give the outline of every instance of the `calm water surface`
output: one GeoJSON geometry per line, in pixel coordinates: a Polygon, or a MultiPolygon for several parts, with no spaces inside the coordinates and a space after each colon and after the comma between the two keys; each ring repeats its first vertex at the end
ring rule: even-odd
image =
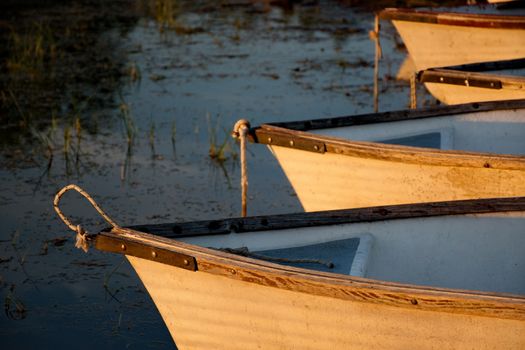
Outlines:
{"type": "MultiPolygon", "coordinates": [[[[266,7],[261,4],[229,6],[203,2],[198,6],[192,2],[128,1],[69,6],[48,4],[39,8],[7,9],[0,24],[9,26],[3,37],[2,121],[0,164],[0,294],[6,309],[0,317],[1,349],[66,348],[86,349],[94,347],[112,349],[176,348],[161,318],[139,279],[123,257],[91,250],[86,254],[74,247],[74,236],[55,215],[51,202],[58,188],[74,182],[88,191],[117,223],[128,225],[238,216],[240,211],[238,149],[228,133],[239,118],[248,118],[251,124],[372,112],[374,46],[367,33],[373,26],[373,13],[330,1],[290,7],[266,7]],[[38,50],[23,42],[24,35],[35,36],[44,43],[43,61],[34,60],[38,50]],[[211,144],[223,149],[221,162],[209,157],[211,144]],[[171,3],[165,14],[154,4],[171,3]],[[25,20],[17,27],[15,22],[23,16],[25,20]]],[[[295,194],[266,147],[249,144],[249,215],[283,213],[302,210],[295,194]]],[[[405,54],[396,41],[392,26],[383,23],[380,110],[405,109],[409,102],[408,83],[392,80],[405,54]]],[[[61,202],[65,212],[92,233],[106,225],[79,195],[67,194],[61,202]]],[[[434,102],[420,89],[420,104],[434,102]]]]}

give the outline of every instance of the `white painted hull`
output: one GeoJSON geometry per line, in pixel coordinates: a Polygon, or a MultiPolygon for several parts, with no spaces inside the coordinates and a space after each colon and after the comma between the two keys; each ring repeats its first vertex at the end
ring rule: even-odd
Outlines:
{"type": "Polygon", "coordinates": [[[304,209],[310,211],[364,207],[377,205],[425,202],[462,199],[525,196],[525,156],[511,157],[511,162],[504,166],[497,166],[499,161],[506,158],[497,154],[525,155],[525,110],[517,110],[474,113],[462,115],[327,129],[316,132],[326,136],[335,136],[346,141],[351,149],[357,148],[353,154],[338,154],[333,152],[317,153],[279,146],[270,147],[295,191],[304,209]],[[393,139],[432,132],[440,133],[441,143],[440,148],[447,151],[387,145],[379,143],[368,144],[354,143],[354,140],[371,141],[393,139]],[[472,152],[492,152],[488,153],[471,153],[455,152],[450,150],[466,150],[472,152]],[[364,147],[367,151],[359,151],[364,147]]]}
{"type": "Polygon", "coordinates": [[[468,26],[451,25],[394,20],[393,23],[404,42],[418,72],[429,68],[451,66],[470,63],[505,60],[525,57],[525,29],[483,28],[468,26]]]}
{"type": "MultiPolygon", "coordinates": [[[[184,241],[202,246],[225,247],[247,246],[254,249],[288,246],[343,238],[370,232],[375,238],[368,275],[373,280],[344,277],[333,279],[328,275],[307,276],[292,268],[285,271],[277,265],[244,258],[234,265],[227,259],[216,259],[205,252],[198,254],[189,246],[183,246],[181,250],[196,256],[200,270],[194,272],[148,260],[127,256],[151,295],[179,349],[463,349],[521,349],[525,347],[525,316],[505,316],[506,308],[502,307],[500,317],[477,314],[477,304],[486,297],[463,291],[459,293],[471,299],[471,311],[445,307],[454,298],[448,291],[421,288],[421,292],[430,291],[428,295],[400,307],[394,292],[384,302],[383,281],[371,290],[364,285],[376,279],[488,289],[525,294],[525,283],[522,278],[525,259],[522,253],[525,249],[524,212],[503,215],[493,214],[410,219],[309,228],[188,238],[184,241]],[[444,307],[442,311],[432,311],[432,307],[444,307]]],[[[523,298],[499,295],[494,300],[512,300],[518,306],[525,302],[523,298]]],[[[151,245],[168,248],[169,244],[156,241],[151,245]]],[[[118,232],[124,239],[127,234],[118,232]]]]}

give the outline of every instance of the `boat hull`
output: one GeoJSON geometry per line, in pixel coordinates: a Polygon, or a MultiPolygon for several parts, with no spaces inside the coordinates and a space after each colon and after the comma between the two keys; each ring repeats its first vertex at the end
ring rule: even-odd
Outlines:
{"type": "Polygon", "coordinates": [[[451,66],[470,63],[505,60],[525,57],[525,28],[485,28],[463,25],[451,25],[435,23],[425,23],[409,21],[393,20],[393,23],[404,42],[417,71],[435,67],[451,66]]]}
{"type": "Polygon", "coordinates": [[[448,313],[413,310],[332,298],[259,285],[222,276],[180,269],[160,263],[129,256],[130,261],[151,295],[179,349],[387,349],[492,349],[496,348],[519,349],[525,345],[525,323],[521,321],[448,313]]]}
{"type": "Polygon", "coordinates": [[[387,204],[399,204],[448,200],[519,196],[525,194],[525,170],[518,170],[463,166],[459,160],[456,166],[412,163],[395,160],[366,158],[365,157],[327,153],[322,154],[281,147],[272,146],[272,150],[298,197],[304,209],[310,211],[363,207],[387,204]]]}

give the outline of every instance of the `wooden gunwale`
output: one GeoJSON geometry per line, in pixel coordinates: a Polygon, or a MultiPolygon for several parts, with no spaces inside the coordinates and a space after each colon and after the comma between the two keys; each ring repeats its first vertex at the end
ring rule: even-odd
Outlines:
{"type": "Polygon", "coordinates": [[[426,11],[397,8],[388,8],[379,12],[380,19],[415,22],[435,24],[484,28],[520,29],[525,29],[525,16],[513,15],[504,15],[482,14],[463,13],[436,11],[426,11]]]}
{"type": "MultiPolygon", "coordinates": [[[[494,198],[474,199],[408,204],[386,205],[371,207],[344,209],[259,216],[231,218],[218,220],[210,220],[189,222],[130,226],[129,229],[167,238],[195,237],[194,236],[252,232],[274,230],[352,223],[373,222],[385,220],[405,219],[419,217],[471,214],[480,214],[498,211],[520,211],[525,210],[525,197],[506,197],[502,198],[494,198]]],[[[109,229],[102,232],[109,232],[109,229]]]]}
{"type": "MultiPolygon", "coordinates": [[[[91,237],[95,242],[95,246],[99,249],[99,242],[106,240],[117,240],[121,242],[132,242],[152,251],[160,249],[175,254],[183,254],[194,258],[197,272],[204,272],[250,283],[293,291],[346,300],[428,311],[434,311],[465,314],[519,320],[525,320],[525,296],[509,294],[450,289],[389,282],[309,270],[280,265],[185,243],[169,238],[141,232],[128,228],[115,228],[91,237]]],[[[295,214],[291,222],[287,215],[264,217],[273,223],[272,229],[279,229],[311,226],[309,221],[312,217],[315,222],[320,218],[323,224],[342,223],[344,215],[346,222],[361,222],[419,217],[513,211],[525,211],[525,197],[473,200],[402,205],[321,212],[295,214]]],[[[185,224],[196,229],[195,235],[204,234],[199,230],[206,222],[185,224]]],[[[234,219],[257,222],[261,217],[234,219]]],[[[154,255],[148,255],[147,259],[156,261],[154,255]]],[[[259,229],[268,229],[267,225],[260,225],[259,229]]],[[[152,226],[154,232],[156,224],[152,226]]]]}
{"type": "Polygon", "coordinates": [[[417,73],[418,81],[423,83],[427,82],[443,84],[459,85],[464,86],[492,89],[512,89],[516,90],[521,89],[525,89],[525,77],[519,76],[492,74],[488,73],[468,72],[458,70],[441,68],[432,68],[417,73]]]}
{"type": "Polygon", "coordinates": [[[329,128],[334,128],[346,126],[365,125],[388,122],[413,120],[436,117],[443,117],[455,115],[495,110],[493,111],[512,109],[525,109],[525,99],[520,100],[515,100],[479,102],[445,106],[441,106],[413,109],[355,115],[323,118],[298,121],[265,123],[269,125],[293,130],[302,131],[317,130],[329,128]]]}
{"type": "Polygon", "coordinates": [[[362,125],[437,117],[453,117],[453,115],[483,111],[525,108],[525,100],[515,100],[511,101],[503,101],[457,105],[413,111],[407,110],[392,112],[310,120],[291,122],[264,124],[249,130],[248,138],[250,142],[285,147],[319,153],[329,152],[342,155],[399,162],[443,166],[505,169],[512,170],[525,170],[525,157],[518,155],[509,155],[484,152],[472,152],[457,150],[439,150],[428,148],[378,143],[379,142],[356,141],[335,137],[313,134],[300,130],[315,130],[356,125],[362,125]]]}

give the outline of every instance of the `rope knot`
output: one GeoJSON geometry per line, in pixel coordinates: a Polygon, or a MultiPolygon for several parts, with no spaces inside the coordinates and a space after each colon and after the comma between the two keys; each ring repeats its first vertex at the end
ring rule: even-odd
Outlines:
{"type": "Polygon", "coordinates": [[[248,120],[244,119],[239,119],[235,124],[233,128],[232,135],[232,137],[236,138],[240,138],[241,136],[245,136],[250,128],[250,124],[248,120]]]}
{"type": "Polygon", "coordinates": [[[114,229],[119,227],[98,205],[90,195],[78,186],[73,184],[71,184],[62,188],[55,196],[53,203],[54,208],[60,219],[73,231],[77,233],[75,247],[84,250],[84,252],[87,252],[89,247],[89,240],[86,231],[79,225],[74,225],[62,212],[59,207],[59,203],[61,198],[66,192],[70,190],[74,190],[78,192],[90,202],[94,208],[114,229]]]}
{"type": "Polygon", "coordinates": [[[76,230],[77,234],[76,237],[75,247],[81,249],[85,252],[87,253],[89,248],[89,243],[87,239],[87,232],[80,226],[82,225],[78,225],[76,226],[76,230]]]}

